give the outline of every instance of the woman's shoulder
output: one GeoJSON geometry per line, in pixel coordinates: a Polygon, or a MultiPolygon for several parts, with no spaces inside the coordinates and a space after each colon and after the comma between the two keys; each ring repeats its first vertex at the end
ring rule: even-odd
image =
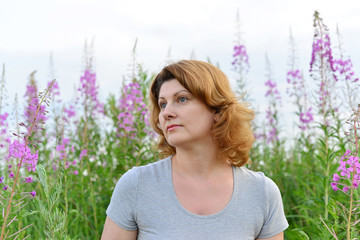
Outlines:
{"type": "Polygon", "coordinates": [[[167,157],[159,160],[148,164],[137,167],[135,167],[137,171],[138,171],[143,175],[149,175],[163,173],[170,169],[171,165],[171,156],[169,156],[167,157]]]}
{"type": "Polygon", "coordinates": [[[155,184],[154,181],[158,181],[165,178],[169,168],[170,170],[170,165],[171,157],[169,157],[141,166],[135,166],[130,169],[123,174],[120,178],[117,183],[116,188],[121,188],[127,191],[133,190],[137,189],[139,184],[155,184]]]}
{"type": "Polygon", "coordinates": [[[160,179],[164,177],[169,171],[171,168],[170,162],[171,160],[171,156],[168,157],[145,165],[139,166],[135,166],[133,167],[122,175],[120,179],[121,181],[132,182],[132,183],[136,182],[140,179],[143,181],[147,181],[153,179],[160,178],[160,179]]]}
{"type": "Polygon", "coordinates": [[[278,188],[275,182],[264,174],[263,172],[259,171],[255,171],[251,170],[244,166],[240,167],[235,167],[235,171],[237,176],[238,176],[239,181],[249,186],[250,186],[263,189],[270,190],[278,191],[278,188]]]}
{"type": "Polygon", "coordinates": [[[259,171],[255,171],[251,170],[245,166],[241,166],[243,167],[234,167],[234,169],[238,176],[239,176],[244,180],[256,182],[261,182],[265,181],[266,177],[263,172],[259,171]]]}

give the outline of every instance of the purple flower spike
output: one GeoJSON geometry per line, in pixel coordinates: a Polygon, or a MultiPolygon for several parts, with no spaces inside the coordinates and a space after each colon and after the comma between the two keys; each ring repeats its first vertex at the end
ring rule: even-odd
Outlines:
{"type": "MultiPolygon", "coordinates": [[[[268,79],[265,83],[265,86],[267,86],[267,90],[265,95],[268,99],[268,105],[266,111],[267,126],[265,138],[268,144],[269,143],[274,143],[278,141],[279,139],[279,131],[278,112],[279,110],[278,105],[282,106],[281,105],[281,99],[279,91],[278,91],[276,82],[271,80],[271,75],[270,71],[269,71],[268,76],[267,75],[268,79]]],[[[269,69],[270,69],[270,63],[267,57],[266,58],[269,69]]]]}
{"type": "MultiPolygon", "coordinates": [[[[83,102],[84,106],[90,106],[94,114],[96,110],[96,112],[103,113],[103,104],[99,102],[98,95],[98,86],[96,86],[96,73],[92,72],[90,69],[86,69],[83,76],[81,76],[80,81],[80,86],[78,90],[84,98],[83,102]]],[[[73,112],[68,112],[68,115],[73,115],[73,112]]]]}
{"type": "Polygon", "coordinates": [[[76,169],[74,172],[74,175],[78,175],[78,171],[76,169]]]}
{"type": "Polygon", "coordinates": [[[35,197],[36,193],[36,191],[33,191],[29,193],[33,196],[31,197],[35,197]]]}
{"type": "Polygon", "coordinates": [[[9,178],[13,178],[14,177],[14,173],[12,172],[9,174],[9,178]]]}
{"type": "Polygon", "coordinates": [[[4,177],[0,177],[0,183],[3,183],[4,177]]]}
{"type": "Polygon", "coordinates": [[[119,107],[120,111],[117,117],[118,120],[117,125],[117,130],[119,133],[118,137],[126,137],[133,140],[136,136],[138,130],[136,127],[136,122],[143,122],[146,124],[142,130],[152,137],[155,134],[150,130],[149,116],[150,118],[149,112],[144,102],[144,98],[139,83],[135,82],[124,86],[123,92],[123,96],[119,100],[119,107]]]}
{"type": "Polygon", "coordinates": [[[6,184],[3,188],[3,190],[7,191],[5,190],[7,190],[9,186],[7,185],[6,184]]]}
{"type": "Polygon", "coordinates": [[[233,56],[234,60],[233,60],[232,64],[235,68],[235,69],[239,68],[243,68],[245,67],[247,71],[249,68],[249,57],[247,53],[246,48],[244,45],[235,45],[234,47],[234,51],[233,56]]]}
{"type": "MultiPolygon", "coordinates": [[[[338,190],[337,186],[338,182],[342,179],[347,179],[352,181],[352,185],[355,189],[358,188],[360,181],[360,168],[359,157],[351,155],[351,151],[347,150],[344,154],[339,161],[339,166],[337,170],[340,172],[340,176],[336,173],[334,174],[332,180],[335,181],[331,183],[331,185],[334,191],[338,190]]],[[[347,186],[346,185],[343,189],[344,192],[348,191],[351,188],[347,186]]]]}

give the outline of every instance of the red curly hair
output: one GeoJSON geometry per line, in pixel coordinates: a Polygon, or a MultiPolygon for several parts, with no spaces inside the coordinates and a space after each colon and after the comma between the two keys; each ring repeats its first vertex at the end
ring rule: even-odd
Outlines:
{"type": "Polygon", "coordinates": [[[240,103],[231,89],[229,81],[225,74],[218,68],[208,63],[194,60],[183,60],[164,67],[160,73],[155,78],[152,83],[150,91],[150,122],[155,131],[161,136],[158,145],[162,158],[176,153],[176,148],[167,143],[162,131],[159,127],[159,116],[160,110],[158,106],[158,99],[161,86],[165,82],[174,79],[178,79],[179,83],[197,98],[203,102],[211,109],[215,110],[219,117],[212,129],[212,136],[219,149],[222,156],[226,159],[233,165],[239,167],[245,165],[249,160],[249,152],[255,139],[251,127],[251,122],[254,117],[254,111],[249,108],[248,104],[240,103]]]}

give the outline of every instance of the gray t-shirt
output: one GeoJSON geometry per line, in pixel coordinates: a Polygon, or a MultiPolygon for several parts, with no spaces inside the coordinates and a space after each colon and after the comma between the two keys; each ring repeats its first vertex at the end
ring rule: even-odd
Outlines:
{"type": "Polygon", "coordinates": [[[178,200],[172,183],[171,168],[171,156],[159,161],[143,166],[132,168],[121,177],[116,186],[106,213],[109,218],[123,229],[130,230],[138,230],[138,240],[243,240],[252,240],[258,238],[269,238],[285,230],[289,226],[285,217],[280,191],[275,183],[260,172],[254,172],[244,167],[233,167],[234,187],[231,199],[225,208],[216,214],[208,215],[196,215],[184,209],[178,200]]]}

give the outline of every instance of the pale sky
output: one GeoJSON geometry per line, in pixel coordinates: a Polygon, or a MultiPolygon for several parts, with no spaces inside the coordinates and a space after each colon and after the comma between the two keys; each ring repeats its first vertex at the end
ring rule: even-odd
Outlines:
{"type": "Polygon", "coordinates": [[[7,88],[9,98],[7,102],[12,103],[16,91],[21,99],[31,71],[37,70],[36,78],[39,89],[43,89],[49,79],[49,56],[52,51],[55,70],[55,76],[59,84],[61,93],[65,101],[72,99],[74,86],[78,85],[83,63],[82,59],[85,40],[95,38],[94,46],[96,59],[95,67],[102,100],[106,98],[109,92],[117,94],[131,59],[131,51],[136,38],[138,39],[137,50],[137,58],[149,72],[158,72],[163,66],[170,46],[172,58],[176,60],[188,59],[194,50],[197,59],[206,61],[208,56],[214,63],[219,63],[220,67],[231,79],[234,75],[231,68],[237,8],[239,10],[242,35],[249,54],[250,70],[248,75],[249,91],[261,109],[267,105],[263,97],[266,91],[264,85],[265,79],[265,53],[267,53],[272,65],[273,79],[278,83],[284,102],[288,101],[285,91],[287,66],[289,51],[289,28],[291,27],[297,47],[299,66],[304,72],[306,77],[310,80],[308,74],[313,34],[312,22],[314,10],[318,10],[330,30],[333,45],[336,43],[336,23],[339,26],[346,52],[353,60],[355,73],[360,71],[360,1],[308,0],[297,1],[281,0],[225,0],[221,1],[209,0],[184,0],[180,1],[160,0],[136,0],[130,1],[116,0],[64,0],[60,1],[20,0],[18,1],[2,1],[0,5],[0,64],[5,63],[7,88]]]}

